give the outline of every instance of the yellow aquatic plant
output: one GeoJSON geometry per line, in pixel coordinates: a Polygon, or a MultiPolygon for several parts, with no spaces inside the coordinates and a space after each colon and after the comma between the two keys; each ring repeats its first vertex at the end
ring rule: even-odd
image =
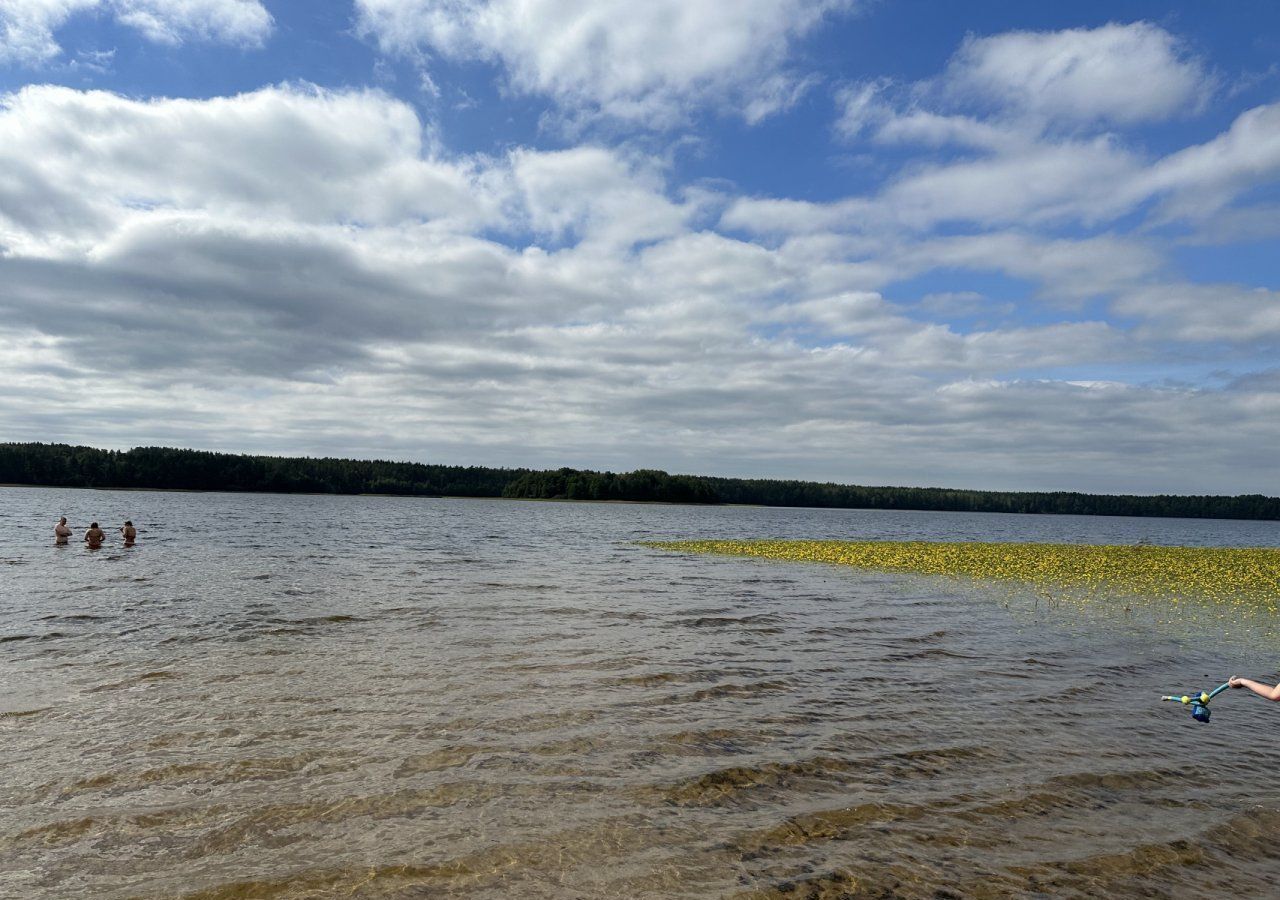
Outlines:
{"type": "Polygon", "coordinates": [[[698,540],[645,543],[649,546],[678,552],[718,554],[837,564],[869,570],[1019,582],[1045,589],[1060,588],[1177,601],[1181,599],[1241,604],[1275,613],[1280,599],[1280,548],[1235,548],[1133,545],[1124,546],[1028,543],[776,540],[698,540]]]}

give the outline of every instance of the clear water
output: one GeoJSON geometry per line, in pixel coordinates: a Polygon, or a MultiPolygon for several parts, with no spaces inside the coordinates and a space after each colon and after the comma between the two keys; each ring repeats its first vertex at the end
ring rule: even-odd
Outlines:
{"type": "Polygon", "coordinates": [[[988,585],[797,564],[668,554],[636,546],[636,540],[711,537],[913,538],[1280,546],[1277,523],[371,498],[0,489],[0,897],[599,897],[1270,896],[1280,875],[1280,706],[1234,691],[1215,701],[1213,723],[1203,727],[1158,694],[1215,685],[1235,670],[1274,678],[1278,655],[1268,629],[1166,624],[1101,602],[1094,610],[988,585]],[[53,547],[51,526],[62,513],[80,530],[95,518],[111,533],[125,517],[141,526],[137,548],[53,547]]]}

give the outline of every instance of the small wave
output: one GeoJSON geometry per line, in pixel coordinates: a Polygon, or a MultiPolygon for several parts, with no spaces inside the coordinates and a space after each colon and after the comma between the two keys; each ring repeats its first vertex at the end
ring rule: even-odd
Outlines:
{"type": "Polygon", "coordinates": [[[482,747],[474,745],[452,745],[432,752],[412,755],[403,759],[394,772],[394,777],[401,778],[429,772],[437,772],[466,765],[478,754],[484,751],[482,747]]]}
{"type": "Polygon", "coordinates": [[[599,681],[602,686],[629,686],[654,687],[668,684],[713,681],[724,673],[714,670],[688,670],[686,671],[648,673],[607,678],[599,681]]]}
{"type": "Polygon", "coordinates": [[[836,784],[843,783],[863,768],[861,764],[837,757],[814,757],[809,759],[790,762],[773,762],[722,768],[655,789],[659,796],[669,805],[694,807],[713,806],[728,801],[739,802],[744,793],[763,791],[769,793],[796,788],[799,782],[808,781],[836,784]]]}
{"type": "Polygon", "coordinates": [[[853,839],[861,835],[867,826],[876,823],[887,823],[922,819],[936,812],[932,804],[908,804],[886,801],[874,801],[811,812],[790,817],[769,828],[741,835],[731,842],[733,849],[745,854],[754,854],[782,848],[853,839]]]}
{"type": "MultiPolygon", "coordinates": [[[[358,623],[368,621],[363,618],[347,614],[333,614],[329,615],[297,618],[285,618],[273,617],[266,620],[268,624],[281,626],[266,633],[277,634],[304,633],[307,629],[322,625],[358,623]]],[[[254,627],[254,623],[244,623],[244,627],[254,627]]]]}
{"type": "Polygon", "coordinates": [[[985,658],[979,655],[970,654],[939,648],[933,648],[925,650],[888,654],[883,658],[887,661],[899,662],[938,659],[960,659],[975,660],[985,658]]]}
{"type": "MultiPolygon", "coordinates": [[[[613,859],[626,859],[631,848],[643,845],[646,828],[613,818],[585,826],[550,832],[535,840],[491,844],[469,853],[427,861],[380,865],[320,866],[297,871],[280,878],[232,881],[180,895],[183,900],[295,900],[299,898],[341,897],[530,896],[584,896],[580,891],[565,891],[561,881],[567,860],[589,861],[597,865],[613,859]],[[530,890],[529,884],[543,888],[530,890]]],[[[695,835],[689,829],[681,829],[675,836],[693,841],[695,835]]],[[[635,892],[623,891],[606,896],[634,896],[635,892]]]]}
{"type": "Polygon", "coordinates": [[[176,679],[180,677],[176,674],[168,671],[150,671],[123,680],[102,685],[89,689],[87,693],[93,693],[118,690],[134,687],[146,684],[176,679]]]}
{"type": "Polygon", "coordinates": [[[701,702],[706,700],[726,698],[746,698],[787,692],[792,689],[792,684],[786,680],[762,680],[742,684],[732,683],[701,689],[688,694],[666,699],[663,703],[678,702],[701,702]]]}
{"type": "Polygon", "coordinates": [[[306,751],[292,756],[264,758],[249,758],[204,762],[186,762],[134,771],[110,772],[83,777],[69,783],[54,782],[43,785],[35,791],[37,796],[55,795],[61,798],[83,793],[109,789],[113,792],[144,789],[156,785],[191,783],[209,784],[233,784],[284,779],[303,772],[308,777],[317,777],[350,770],[355,763],[330,758],[318,751],[306,751]]]}
{"type": "Polygon", "coordinates": [[[746,732],[741,730],[728,728],[713,728],[702,730],[688,730],[660,736],[655,742],[663,755],[708,756],[734,755],[749,752],[750,747],[761,742],[765,737],[759,732],[746,732]]]}
{"type": "Polygon", "coordinates": [[[721,616],[703,616],[678,620],[674,624],[678,626],[697,628],[719,628],[739,626],[753,626],[779,624],[785,622],[783,618],[775,614],[761,613],[741,617],[721,616]]]}
{"type": "Polygon", "coordinates": [[[1027,698],[1025,702],[1040,704],[1054,704],[1070,700],[1076,700],[1096,695],[1100,692],[1101,686],[1095,683],[1084,685],[1076,685],[1065,687],[1050,694],[1027,698]]]}
{"type": "Polygon", "coordinates": [[[41,708],[21,710],[0,711],[0,720],[12,720],[28,718],[38,716],[53,709],[50,707],[43,707],[41,708]]]}
{"type": "Polygon", "coordinates": [[[650,614],[634,611],[625,612],[621,611],[606,610],[598,613],[599,617],[605,619],[621,620],[625,622],[640,621],[644,621],[653,618],[650,614]]]}
{"type": "Polygon", "coordinates": [[[1002,757],[988,747],[973,745],[960,745],[950,747],[924,748],[894,753],[878,757],[873,761],[877,766],[887,769],[894,779],[933,778],[969,764],[994,762],[1002,757]]]}
{"type": "Polygon", "coordinates": [[[823,626],[809,629],[805,633],[810,635],[839,637],[856,636],[870,634],[879,634],[881,630],[872,628],[849,626],[823,626]]]}
{"type": "Polygon", "coordinates": [[[946,630],[936,630],[926,634],[909,636],[892,639],[893,643],[906,644],[935,643],[949,636],[950,632],[946,630]]]}

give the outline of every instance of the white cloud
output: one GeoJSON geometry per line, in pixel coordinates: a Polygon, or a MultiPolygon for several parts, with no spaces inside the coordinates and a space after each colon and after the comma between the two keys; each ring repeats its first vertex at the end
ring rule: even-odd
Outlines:
{"type": "Polygon", "coordinates": [[[76,12],[93,9],[100,5],[101,0],[7,0],[0,10],[0,62],[39,63],[55,56],[61,51],[53,38],[53,32],[76,12]]]}
{"type": "Polygon", "coordinates": [[[1227,342],[1280,347],[1280,292],[1231,284],[1174,284],[1151,285],[1122,295],[1113,303],[1113,311],[1123,316],[1137,317],[1143,321],[1139,331],[1143,336],[1189,342],[1227,342]]]}
{"type": "MultiPolygon", "coordinates": [[[[1250,189],[1280,178],[1280,104],[1262,106],[1242,113],[1227,131],[1206,142],[1151,161],[1136,144],[1111,130],[1200,110],[1215,86],[1215,77],[1169,33],[1146,22],[1053,32],[1014,32],[966,40],[941,76],[898,87],[882,79],[838,90],[836,132],[844,138],[932,154],[901,168],[875,196],[850,198],[820,206],[761,199],[735,209],[727,220],[745,228],[782,232],[850,226],[851,221],[883,223],[925,231],[944,224],[969,223],[981,226],[1071,224],[1096,227],[1127,215],[1156,196],[1163,200],[1151,224],[1201,220],[1212,214],[1237,229],[1249,225],[1248,217],[1222,212],[1250,189]]],[[[1266,233],[1266,223],[1255,216],[1255,233],[1266,233]]]]}
{"type": "Polygon", "coordinates": [[[109,0],[119,21],[142,32],[149,39],[161,43],[178,44],[191,39],[222,42],[246,46],[259,46],[271,31],[273,19],[259,0],[109,0]]]}
{"type": "MultiPolygon", "coordinates": [[[[1223,134],[1153,161],[1108,135],[1084,139],[1048,139],[1014,126],[924,112],[886,113],[874,138],[880,142],[914,141],[928,145],[961,144],[984,151],[975,156],[947,157],[939,162],[917,162],[888,183],[877,194],[821,203],[775,198],[736,199],[722,215],[723,226],[765,234],[809,233],[827,230],[881,230],[901,227],[925,233],[945,223],[967,223],[986,227],[1075,224],[1098,228],[1130,213],[1155,197],[1163,200],[1151,224],[1201,220],[1219,213],[1252,190],[1280,180],[1280,103],[1245,110],[1223,134]]],[[[1266,235],[1274,228],[1264,216],[1227,216],[1239,236],[1266,235]]]]}
{"type": "Polygon", "coordinates": [[[942,77],[942,90],[953,99],[1068,124],[1086,124],[1100,121],[1122,124],[1160,120],[1196,110],[1206,101],[1213,84],[1202,62],[1188,52],[1172,34],[1146,21],[1127,24],[1110,24],[1094,29],[1072,29],[1050,32],[1020,31],[966,39],[942,77]]]}
{"type": "Polygon", "coordinates": [[[61,51],[53,34],[74,15],[83,12],[99,12],[115,17],[120,23],[139,30],[149,40],[170,44],[179,44],[189,40],[223,42],[246,46],[260,46],[270,32],[274,21],[259,0],[6,0],[0,7],[0,63],[11,62],[35,65],[54,59],[61,51]]]}
{"type": "Polygon", "coordinates": [[[1048,239],[1017,231],[994,231],[983,234],[925,240],[909,245],[894,256],[905,271],[927,271],[938,268],[957,268],[978,271],[996,271],[1037,284],[1039,295],[1059,300],[1082,300],[1133,288],[1149,281],[1165,267],[1164,256],[1148,245],[1135,239],[1108,235],[1074,239],[1048,239]]]}
{"type": "Polygon", "coordinates": [[[671,236],[681,231],[691,212],[666,199],[659,172],[630,164],[611,151],[597,147],[580,147],[558,152],[515,151],[511,157],[512,173],[532,230],[557,240],[568,236],[624,245],[671,236]]]}
{"type": "Polygon", "coordinates": [[[911,166],[874,195],[823,203],[762,198],[734,202],[724,213],[723,225],[764,233],[802,233],[831,229],[872,230],[905,228],[925,233],[944,223],[973,223],[984,227],[1018,224],[1104,223],[1128,212],[1145,197],[1135,188],[1144,170],[1142,160],[1109,139],[1031,144],[1011,152],[911,166]]]}
{"type": "Polygon", "coordinates": [[[1140,172],[1140,161],[1108,139],[1037,144],[1019,152],[945,163],[911,172],[887,188],[880,199],[882,213],[914,228],[927,229],[946,222],[972,222],[987,225],[1051,222],[1103,223],[1131,209],[1136,200],[1124,187],[1140,172]]]}
{"type": "Polygon", "coordinates": [[[1089,143],[1080,136],[1119,125],[1128,126],[1200,111],[1216,86],[1201,60],[1185,51],[1176,37],[1154,25],[1138,22],[1050,32],[1008,32],[987,37],[968,37],[938,77],[898,86],[883,78],[841,88],[834,95],[840,112],[834,129],[847,140],[866,136],[880,143],[967,147],[1007,155],[1023,152],[1053,135],[1071,137],[1079,144],[1089,143]]]}
{"type": "Polygon", "coordinates": [[[642,3],[615,0],[356,0],[359,27],[389,53],[433,52],[449,58],[489,60],[503,66],[514,91],[549,96],[571,113],[600,114],[661,127],[683,120],[694,104],[734,104],[750,122],[792,105],[813,82],[786,69],[790,44],[815,28],[826,15],[853,9],[856,0],[648,0],[642,3]]]}
{"type": "Polygon", "coordinates": [[[993,151],[1007,151],[1032,147],[1038,134],[1004,124],[995,124],[969,116],[957,115],[943,115],[919,109],[905,113],[885,113],[875,134],[876,141],[887,144],[919,144],[932,147],[951,145],[993,151]]]}
{"type": "Polygon", "coordinates": [[[1280,103],[1253,108],[1239,115],[1229,129],[1210,141],[1172,154],[1161,160],[1144,175],[1137,190],[1143,194],[1169,194],[1164,213],[1165,218],[1194,218],[1219,210],[1248,189],[1280,178],[1280,103]]]}
{"type": "Polygon", "coordinates": [[[383,224],[408,220],[447,224],[455,219],[471,223],[497,215],[484,191],[471,184],[477,173],[467,164],[434,160],[424,142],[422,125],[411,108],[378,92],[331,93],[303,87],[266,89],[230,98],[139,101],[104,92],[85,92],[39,85],[0,99],[0,243],[31,248],[35,242],[94,241],[103,228],[142,209],[196,209],[314,223],[383,224]]]}
{"type": "Polygon", "coordinates": [[[881,125],[893,116],[893,108],[883,99],[882,94],[889,82],[883,78],[842,87],[836,93],[836,101],[841,113],[835,125],[837,133],[851,139],[881,125]]]}

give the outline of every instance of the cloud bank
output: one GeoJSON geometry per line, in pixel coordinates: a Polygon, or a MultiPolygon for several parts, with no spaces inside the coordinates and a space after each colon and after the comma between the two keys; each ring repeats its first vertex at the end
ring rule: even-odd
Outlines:
{"type": "MultiPolygon", "coordinates": [[[[847,84],[840,92],[836,140],[897,161],[873,187],[825,202],[747,193],[730,184],[682,183],[668,154],[601,139],[475,155],[450,152],[435,121],[384,90],[285,84],[212,99],[146,98],[32,84],[0,99],[0,432],[10,439],[59,439],[120,446],[161,443],[250,451],[346,454],[497,464],[568,465],[1002,488],[1233,492],[1264,489],[1280,434],[1280,296],[1272,287],[1186,278],[1172,258],[1176,241],[1196,241],[1225,214],[1250,236],[1255,191],[1280,180],[1280,104],[1254,106],[1200,141],[1155,153],[1116,128],[1191,114],[1214,85],[1208,68],[1158,27],[1142,25],[967,39],[928,82],[847,84]],[[1135,82],[1123,110],[1095,86],[1135,82]]],[[[364,23],[388,49],[486,55],[508,68],[513,87],[638,120],[643,127],[706,101],[704,90],[738,90],[724,73],[752,47],[774,47],[760,58],[771,72],[784,70],[787,42],[845,5],[756,3],[711,46],[724,49],[675,74],[597,71],[598,61],[560,59],[537,37],[508,30],[539,4],[363,2],[364,23]]],[[[616,47],[670,25],[672,54],[701,7],[652,5],[605,23],[561,5],[569,47],[616,47]]]]}

